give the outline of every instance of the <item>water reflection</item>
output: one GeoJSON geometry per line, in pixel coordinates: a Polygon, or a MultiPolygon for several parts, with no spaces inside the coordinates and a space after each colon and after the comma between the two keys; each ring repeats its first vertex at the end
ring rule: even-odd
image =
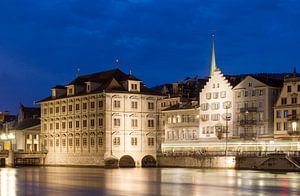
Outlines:
{"type": "Polygon", "coordinates": [[[155,195],[224,195],[300,195],[300,174],[296,173],[277,174],[264,172],[252,171],[222,170],[170,168],[164,168],[158,169],[154,168],[144,169],[140,168],[124,169],[81,168],[71,167],[30,167],[26,168],[3,168],[0,170],[1,184],[1,195],[104,195],[128,195],[132,196],[155,195]]]}

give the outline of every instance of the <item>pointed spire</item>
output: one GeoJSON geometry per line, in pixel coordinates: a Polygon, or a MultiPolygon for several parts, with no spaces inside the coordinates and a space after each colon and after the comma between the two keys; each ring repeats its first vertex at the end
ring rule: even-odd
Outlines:
{"type": "Polygon", "coordinates": [[[296,77],[296,73],[297,75],[296,68],[294,65],[293,76],[295,79],[296,77]]]}
{"type": "Polygon", "coordinates": [[[210,74],[209,76],[211,77],[216,69],[217,69],[215,57],[214,41],[214,33],[212,33],[212,52],[211,61],[210,74]]]}
{"type": "Polygon", "coordinates": [[[120,59],[116,58],[115,63],[116,68],[119,69],[120,63],[119,64],[119,60],[120,59]]]}
{"type": "Polygon", "coordinates": [[[76,77],[79,77],[80,73],[80,68],[78,67],[76,71],[78,71],[76,73],[76,77]]]}

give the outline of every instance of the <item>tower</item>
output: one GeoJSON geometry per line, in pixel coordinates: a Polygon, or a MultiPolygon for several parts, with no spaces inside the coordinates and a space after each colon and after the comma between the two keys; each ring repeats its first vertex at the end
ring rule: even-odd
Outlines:
{"type": "Polygon", "coordinates": [[[209,76],[211,77],[216,69],[217,69],[215,57],[214,41],[214,34],[212,34],[212,52],[211,63],[210,72],[209,76]]]}

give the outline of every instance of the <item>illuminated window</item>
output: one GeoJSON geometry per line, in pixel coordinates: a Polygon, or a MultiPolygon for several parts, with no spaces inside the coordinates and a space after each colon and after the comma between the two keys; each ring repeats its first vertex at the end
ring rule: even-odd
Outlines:
{"type": "Polygon", "coordinates": [[[218,92],[214,92],[213,94],[213,98],[216,99],[218,98],[218,92]]]}
{"type": "Polygon", "coordinates": [[[292,105],[293,104],[297,104],[297,97],[292,97],[291,100],[292,105]]]}
{"type": "Polygon", "coordinates": [[[65,129],[66,127],[66,122],[62,122],[62,129],[65,129]]]}
{"type": "Polygon", "coordinates": [[[80,124],[78,120],[76,120],[75,123],[75,127],[78,128],[79,128],[80,124]]]}
{"type": "Polygon", "coordinates": [[[137,146],[137,137],[132,137],[131,140],[131,145],[133,146],[137,146]]]}
{"type": "Polygon", "coordinates": [[[206,93],[206,99],[211,99],[211,93],[206,93]]]}
{"type": "Polygon", "coordinates": [[[69,112],[72,112],[72,107],[73,109],[72,105],[69,105],[68,108],[69,112]]]}
{"type": "Polygon", "coordinates": [[[277,110],[276,113],[276,118],[281,118],[281,110],[277,110]]]}
{"type": "Polygon", "coordinates": [[[223,98],[227,97],[226,96],[226,91],[221,91],[220,93],[220,97],[223,98]]]}
{"type": "Polygon", "coordinates": [[[77,104],[75,106],[76,111],[80,110],[80,106],[81,105],[77,104]]]}

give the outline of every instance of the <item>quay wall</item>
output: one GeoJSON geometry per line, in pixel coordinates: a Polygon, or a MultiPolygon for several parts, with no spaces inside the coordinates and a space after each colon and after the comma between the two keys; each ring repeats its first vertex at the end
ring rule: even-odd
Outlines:
{"type": "Polygon", "coordinates": [[[161,167],[180,167],[201,168],[221,168],[234,169],[236,165],[235,158],[235,156],[226,156],[228,157],[222,156],[201,156],[197,157],[183,156],[161,156],[157,158],[158,160],[158,166],[161,167]]]}

